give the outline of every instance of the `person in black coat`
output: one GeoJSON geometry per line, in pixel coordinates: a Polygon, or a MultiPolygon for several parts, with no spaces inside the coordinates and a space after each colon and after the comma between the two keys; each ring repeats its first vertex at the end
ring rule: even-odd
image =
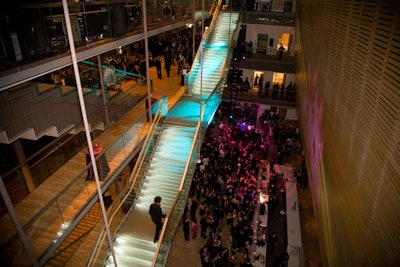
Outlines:
{"type": "Polygon", "coordinates": [[[167,75],[167,77],[170,77],[170,68],[172,64],[172,55],[170,50],[168,46],[167,46],[164,51],[164,65],[167,75]]]}
{"type": "Polygon", "coordinates": [[[191,221],[189,217],[187,216],[185,216],[183,222],[183,227],[184,237],[186,241],[191,240],[189,239],[190,229],[190,225],[191,221]]]}
{"type": "Polygon", "coordinates": [[[149,213],[153,222],[156,226],[155,236],[154,239],[154,243],[156,243],[158,241],[160,232],[162,228],[163,225],[162,220],[166,215],[162,213],[161,204],[161,200],[163,199],[159,196],[157,196],[154,198],[154,202],[150,205],[149,213]]]}
{"type": "Polygon", "coordinates": [[[162,79],[162,66],[161,64],[162,60],[161,56],[157,56],[156,61],[155,59],[155,64],[157,72],[158,79],[162,79]]]}

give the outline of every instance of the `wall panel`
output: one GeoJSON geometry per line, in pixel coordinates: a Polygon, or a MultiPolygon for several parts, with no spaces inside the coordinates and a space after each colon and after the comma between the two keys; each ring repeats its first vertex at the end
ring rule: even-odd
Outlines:
{"type": "Polygon", "coordinates": [[[400,241],[400,139],[400,1],[332,0],[299,0],[297,8],[298,19],[296,23],[297,70],[296,83],[298,87],[298,112],[304,139],[308,170],[322,252],[324,256],[324,266],[400,266],[400,256],[398,249],[400,241]]]}

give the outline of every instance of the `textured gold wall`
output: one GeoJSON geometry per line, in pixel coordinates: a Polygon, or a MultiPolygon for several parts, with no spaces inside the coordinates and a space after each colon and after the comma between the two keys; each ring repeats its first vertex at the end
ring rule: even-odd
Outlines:
{"type": "Polygon", "coordinates": [[[296,85],[299,89],[298,100],[298,109],[305,145],[308,170],[324,266],[400,266],[400,6],[400,1],[298,0],[297,5],[298,17],[296,35],[297,62],[296,85]]]}

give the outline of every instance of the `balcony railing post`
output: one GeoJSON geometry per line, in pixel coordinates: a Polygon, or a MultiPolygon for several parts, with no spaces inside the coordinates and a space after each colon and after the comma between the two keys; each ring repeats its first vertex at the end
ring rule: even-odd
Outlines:
{"type": "Polygon", "coordinates": [[[108,241],[110,248],[111,253],[114,260],[115,266],[117,266],[117,264],[111,236],[110,231],[108,225],[108,221],[105,207],[103,199],[97,166],[93,150],[92,139],[90,135],[90,130],[88,122],[82,87],[79,72],[75,48],[73,40],[73,36],[67,0],[62,0],[67,31],[70,42],[69,42],[71,54],[73,68],[75,76],[77,87],[78,94],[81,110],[83,120],[85,128],[86,136],[88,142],[88,146],[89,150],[95,178],[97,191],[99,196],[104,222],[106,229],[108,241]]]}

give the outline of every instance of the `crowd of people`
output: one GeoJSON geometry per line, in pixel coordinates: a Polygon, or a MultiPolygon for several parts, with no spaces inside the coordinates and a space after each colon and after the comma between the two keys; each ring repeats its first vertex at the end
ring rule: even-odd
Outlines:
{"type": "MultiPolygon", "coordinates": [[[[193,43],[191,31],[187,31],[183,30],[183,31],[176,32],[163,35],[163,38],[158,36],[149,40],[149,67],[156,67],[157,71],[157,78],[162,80],[163,67],[168,78],[171,74],[170,72],[171,66],[177,66],[177,74],[181,75],[184,68],[192,66],[193,60],[193,43]]],[[[124,69],[132,73],[145,77],[146,75],[146,65],[144,47],[144,43],[139,42],[135,46],[124,67],[124,69]]]]}
{"type": "MultiPolygon", "coordinates": [[[[259,195],[257,184],[260,169],[265,168],[266,162],[283,164],[289,162],[295,151],[288,152],[288,147],[300,143],[300,135],[296,135],[296,129],[293,124],[282,120],[275,116],[271,116],[272,112],[267,115],[257,116],[257,110],[243,109],[233,114],[229,103],[222,102],[214,121],[206,133],[201,151],[201,159],[197,165],[185,211],[182,219],[184,236],[186,240],[202,238],[205,242],[199,252],[199,256],[203,267],[236,266],[252,266],[251,246],[256,240],[257,246],[267,246],[271,256],[274,252],[274,240],[278,236],[274,233],[264,234],[264,239],[254,239],[253,228],[256,209],[258,205],[259,195]],[[286,155],[283,159],[278,155],[282,154],[286,155]],[[291,145],[286,140],[292,139],[291,145]]],[[[280,192],[277,188],[278,176],[273,173],[271,177],[269,190],[270,200],[268,204],[269,210],[269,217],[274,211],[274,206],[280,196],[280,192]]],[[[283,266],[287,260],[287,253],[278,257],[271,266],[283,266]]],[[[260,260],[267,262],[267,259],[255,259],[260,260]]],[[[263,176],[263,181],[267,178],[263,176]]]]}

